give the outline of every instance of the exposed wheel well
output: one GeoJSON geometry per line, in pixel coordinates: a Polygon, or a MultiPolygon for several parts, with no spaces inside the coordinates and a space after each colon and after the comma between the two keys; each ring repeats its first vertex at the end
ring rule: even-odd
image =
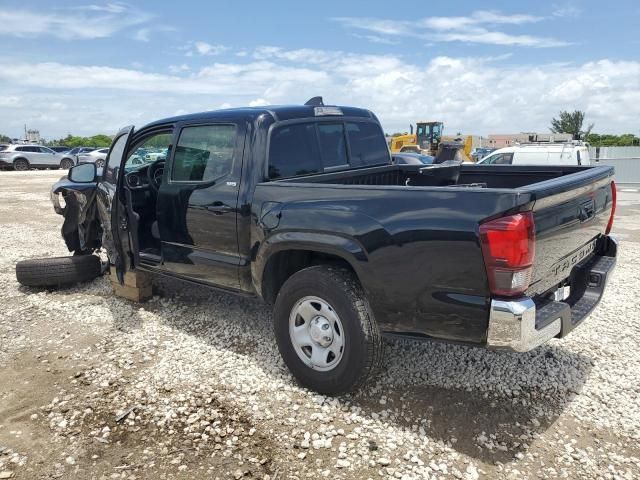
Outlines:
{"type": "Polygon", "coordinates": [[[273,304],[282,286],[288,278],[297,272],[305,268],[317,265],[329,264],[341,266],[353,272],[358,277],[356,273],[350,264],[344,259],[339,256],[322,252],[303,250],[285,250],[273,254],[269,259],[265,267],[262,279],[262,295],[264,300],[269,304],[273,304]]]}
{"type": "Polygon", "coordinates": [[[28,163],[29,163],[28,159],[27,159],[23,157],[16,157],[18,158],[14,158],[13,163],[15,163],[17,161],[22,160],[27,162],[28,163]]]}

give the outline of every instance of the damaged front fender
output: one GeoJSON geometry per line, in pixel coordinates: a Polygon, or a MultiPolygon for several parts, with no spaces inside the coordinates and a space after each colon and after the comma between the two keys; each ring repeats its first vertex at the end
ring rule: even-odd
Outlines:
{"type": "Polygon", "coordinates": [[[96,201],[96,190],[97,186],[96,182],[79,184],[72,182],[65,177],[52,186],[51,198],[55,212],[63,216],[64,220],[61,232],[69,251],[80,254],[94,251],[102,247],[102,223],[97,212],[96,201]],[[60,201],[62,197],[64,204],[63,206],[60,201]]]}

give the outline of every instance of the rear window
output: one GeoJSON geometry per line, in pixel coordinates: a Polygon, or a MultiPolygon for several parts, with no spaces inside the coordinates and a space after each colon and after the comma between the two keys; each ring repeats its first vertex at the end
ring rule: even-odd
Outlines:
{"type": "Polygon", "coordinates": [[[310,122],[283,126],[274,129],[270,137],[268,177],[273,179],[311,174],[335,169],[385,164],[390,164],[390,155],[381,129],[378,124],[366,122],[310,122]]]}
{"type": "Polygon", "coordinates": [[[346,124],[351,152],[350,163],[352,167],[356,167],[385,164],[390,162],[389,151],[382,132],[379,126],[375,123],[353,122],[346,124]]]}
{"type": "Polygon", "coordinates": [[[320,172],[322,168],[318,143],[315,130],[315,123],[303,123],[280,127],[274,130],[271,136],[269,154],[269,178],[274,179],[282,177],[288,177],[320,172]]]}

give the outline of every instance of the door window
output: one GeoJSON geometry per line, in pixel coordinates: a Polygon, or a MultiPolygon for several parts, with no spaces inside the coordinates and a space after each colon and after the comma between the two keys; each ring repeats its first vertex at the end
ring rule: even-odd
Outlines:
{"type": "Polygon", "coordinates": [[[209,125],[186,127],[181,132],[175,151],[171,176],[172,181],[195,182],[210,182],[225,176],[231,172],[236,135],[236,125],[209,125]]]}
{"type": "Polygon", "coordinates": [[[124,149],[127,141],[128,135],[121,135],[113,145],[110,153],[107,159],[107,162],[104,168],[103,180],[114,185],[116,183],[115,170],[120,167],[120,161],[122,158],[124,149]]]}
{"type": "Polygon", "coordinates": [[[162,132],[146,137],[131,148],[125,165],[125,169],[130,170],[146,164],[161,160],[166,161],[172,141],[172,133],[168,132],[162,132]]]}
{"type": "Polygon", "coordinates": [[[508,165],[512,163],[513,153],[500,153],[492,155],[482,162],[480,163],[485,164],[508,165]]]}

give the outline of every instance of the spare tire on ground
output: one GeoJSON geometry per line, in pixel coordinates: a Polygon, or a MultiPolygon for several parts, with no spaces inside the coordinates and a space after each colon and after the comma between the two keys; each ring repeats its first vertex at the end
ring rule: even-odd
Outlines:
{"type": "Polygon", "coordinates": [[[92,280],[101,274],[101,262],[99,257],[95,255],[78,255],[74,256],[32,259],[21,261],[16,264],[16,276],[19,283],[25,286],[36,287],[58,287],[71,285],[92,280]]]}

